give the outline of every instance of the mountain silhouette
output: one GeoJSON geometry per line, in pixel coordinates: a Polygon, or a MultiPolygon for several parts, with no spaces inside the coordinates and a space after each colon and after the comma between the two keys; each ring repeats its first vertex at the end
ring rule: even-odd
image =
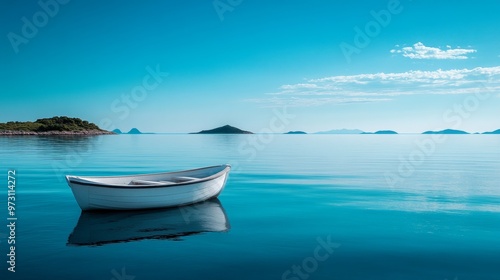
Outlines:
{"type": "Polygon", "coordinates": [[[194,134],[253,134],[253,133],[249,131],[245,131],[235,127],[229,125],[225,125],[225,126],[220,127],[209,130],[203,130],[199,132],[191,133],[194,134]]]}
{"type": "Polygon", "coordinates": [[[489,132],[485,132],[482,134],[500,134],[500,129],[497,129],[497,130],[489,132]]]}
{"type": "Polygon", "coordinates": [[[381,131],[372,132],[374,133],[370,132],[363,132],[360,134],[399,134],[395,131],[389,130],[379,130],[381,131]]]}
{"type": "Polygon", "coordinates": [[[140,132],[137,128],[133,128],[126,134],[142,134],[142,132],[140,132]]]}
{"type": "Polygon", "coordinates": [[[444,129],[446,130],[436,131],[426,131],[421,134],[469,134],[469,133],[464,131],[451,129],[444,129]]]}

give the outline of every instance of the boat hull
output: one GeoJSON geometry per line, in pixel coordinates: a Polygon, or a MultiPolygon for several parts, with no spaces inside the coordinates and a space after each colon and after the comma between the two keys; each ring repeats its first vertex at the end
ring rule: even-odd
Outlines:
{"type": "MultiPolygon", "coordinates": [[[[195,180],[191,182],[179,184],[160,186],[162,185],[136,187],[127,185],[119,185],[105,184],[101,185],[82,182],[68,178],[68,183],[71,188],[77,202],[81,209],[85,211],[92,210],[132,210],[171,207],[186,205],[201,202],[216,197],[222,192],[228,177],[230,167],[228,165],[220,171],[201,180],[195,180]]],[[[137,178],[154,178],[162,174],[153,174],[151,175],[145,175],[129,176],[130,179],[137,178]]],[[[176,172],[177,175],[190,175],[205,169],[198,169],[192,171],[176,172]]]]}

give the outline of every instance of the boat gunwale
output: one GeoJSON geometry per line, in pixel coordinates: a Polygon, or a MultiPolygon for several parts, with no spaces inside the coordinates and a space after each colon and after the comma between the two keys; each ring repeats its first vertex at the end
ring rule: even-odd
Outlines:
{"type": "Polygon", "coordinates": [[[186,170],[170,172],[151,173],[145,174],[128,175],[120,176],[89,176],[91,177],[82,176],[66,175],[66,179],[71,188],[73,184],[105,188],[128,189],[138,189],[161,188],[167,188],[179,186],[183,186],[201,183],[209,181],[218,178],[224,174],[229,172],[232,167],[228,164],[223,165],[219,165],[186,170]],[[114,184],[99,183],[76,181],[72,181],[72,178],[78,177],[79,178],[93,178],[97,179],[104,178],[116,178],[133,177],[151,175],[161,175],[168,174],[183,173],[192,171],[196,171],[219,167],[223,167],[221,166],[225,166],[225,168],[218,172],[209,176],[190,181],[183,182],[179,182],[174,184],[154,185],[136,185],[114,184]]]}

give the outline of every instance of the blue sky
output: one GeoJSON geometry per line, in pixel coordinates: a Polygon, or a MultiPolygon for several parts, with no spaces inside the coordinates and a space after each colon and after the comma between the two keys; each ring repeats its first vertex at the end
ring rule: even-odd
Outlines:
{"type": "Polygon", "coordinates": [[[285,111],[294,116],[282,129],[313,132],[333,129],[356,128],[368,131],[392,129],[402,132],[415,132],[452,127],[469,131],[487,131],[500,128],[500,51],[499,47],[500,5],[494,1],[461,1],[449,2],[397,0],[383,1],[287,1],[283,3],[237,0],[197,1],[90,1],[64,0],[18,1],[2,1],[0,21],[3,38],[0,45],[1,72],[0,97],[0,122],[64,115],[83,118],[110,129],[117,128],[124,130],[136,127],[144,131],[163,132],[189,132],[229,124],[256,132],[266,130],[277,113],[285,111]]]}

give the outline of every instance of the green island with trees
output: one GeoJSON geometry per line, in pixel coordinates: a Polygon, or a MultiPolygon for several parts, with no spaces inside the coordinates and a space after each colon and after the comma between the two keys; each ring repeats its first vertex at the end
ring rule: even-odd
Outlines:
{"type": "Polygon", "coordinates": [[[96,124],[77,118],[72,118],[64,116],[55,116],[57,117],[37,119],[35,122],[28,121],[26,122],[12,121],[5,123],[0,123],[0,135],[92,135],[115,134],[115,133],[101,129],[96,124]]]}

